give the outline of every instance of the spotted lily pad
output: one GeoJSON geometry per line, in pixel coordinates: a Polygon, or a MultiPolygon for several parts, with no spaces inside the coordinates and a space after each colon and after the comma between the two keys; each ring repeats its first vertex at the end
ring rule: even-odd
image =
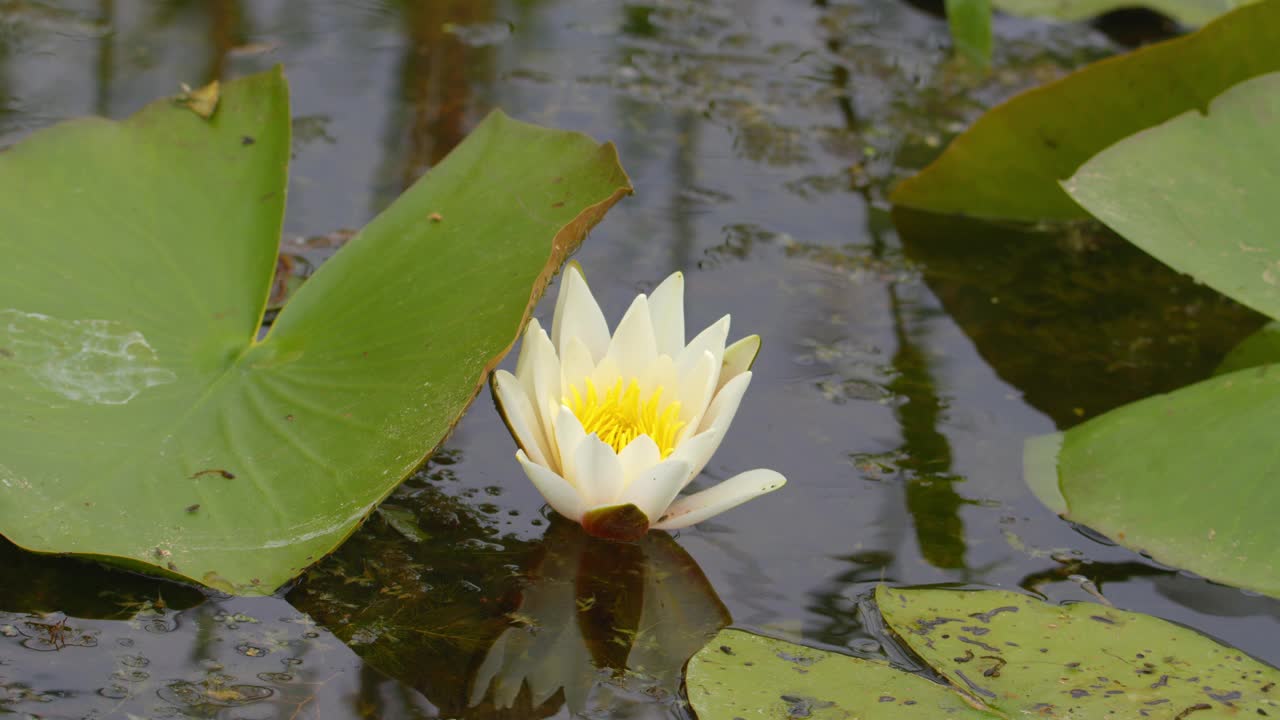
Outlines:
{"type": "Polygon", "coordinates": [[[951,720],[996,718],[1001,716],[973,707],[971,701],[947,687],[879,662],[809,648],[736,630],[723,630],[688,662],[687,685],[690,703],[701,720],[733,720],[737,718],[812,718],[816,720],[951,720]]]}
{"type": "Polygon", "coordinates": [[[1280,671],[1183,627],[1156,618],[1090,603],[1055,606],[1014,592],[880,588],[875,595],[884,618],[897,635],[938,672],[985,703],[1011,717],[1060,718],[1187,718],[1207,720],[1219,718],[1280,717],[1280,671]]]}

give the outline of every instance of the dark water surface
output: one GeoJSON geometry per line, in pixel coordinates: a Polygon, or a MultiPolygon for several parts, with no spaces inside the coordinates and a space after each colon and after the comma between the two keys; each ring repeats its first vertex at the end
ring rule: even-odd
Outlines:
{"type": "Polygon", "coordinates": [[[1272,663],[1280,663],[1280,603],[1167,569],[1070,526],[1040,506],[1020,479],[1023,439],[1072,425],[1131,400],[1199,380],[1262,319],[1169,271],[1124,243],[1093,228],[1016,229],[890,212],[884,194],[993,102],[1119,49],[1092,27],[999,19],[995,72],[977,75],[948,59],[945,23],[922,2],[751,0],[358,2],[99,1],[0,4],[0,144],[65,118],[92,113],[120,117],[177,88],[284,64],[292,87],[295,150],[285,240],[362,225],[461,139],[491,109],[615,141],[638,192],[616,208],[577,254],[610,318],[674,270],[685,270],[690,329],[732,313],[734,337],[757,332],[765,339],[753,383],[734,426],[699,485],[755,467],[774,467],[790,479],[786,488],[672,537],[656,533],[636,547],[601,544],[550,518],[513,458],[514,447],[486,394],[475,404],[439,456],[400,489],[353,538],[280,599],[207,600],[188,588],[0,547],[0,710],[49,717],[416,717],[680,717],[680,666],[708,635],[727,623],[854,654],[901,656],[858,611],[877,582],[1022,588],[1052,601],[1106,600],[1194,627],[1272,663]]]}

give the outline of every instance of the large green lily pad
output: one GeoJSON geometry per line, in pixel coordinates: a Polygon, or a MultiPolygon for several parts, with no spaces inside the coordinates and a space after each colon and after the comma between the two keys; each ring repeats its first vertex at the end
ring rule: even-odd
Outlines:
{"type": "Polygon", "coordinates": [[[1269,0],[1240,7],[1188,36],[1148,46],[1122,56],[1095,63],[1056,82],[1025,92],[988,112],[954,141],[935,162],[897,187],[890,198],[895,204],[933,212],[1035,221],[1085,219],[1089,215],[1059,187],[1059,180],[1070,176],[1095,153],[1140,130],[1161,123],[1188,110],[1207,107],[1211,99],[1242,80],[1280,69],[1280,5],[1280,0],[1269,0]],[[1082,120],[1081,108],[1088,108],[1087,121],[1082,120]]]}
{"type": "Polygon", "coordinates": [[[1258,0],[993,0],[995,8],[1011,14],[1035,17],[1048,17],[1064,20],[1081,20],[1117,10],[1129,8],[1143,8],[1159,12],[1187,25],[1200,26],[1230,10],[1258,0]]]}
{"type": "Polygon", "coordinates": [[[45,129],[0,156],[0,362],[0,532],[28,550],[88,555],[165,572],[233,593],[269,593],[336,546],[442,440],[511,343],[553,272],[613,203],[631,189],[612,149],[580,135],[537,128],[495,114],[338,253],[289,301],[264,340],[255,340],[267,299],[283,214],[289,144],[287,89],[280,72],[274,71],[226,84],[209,119],[174,101],[159,101],[124,122],[87,119],[45,129]]]}
{"type": "Polygon", "coordinates": [[[1242,82],[1214,100],[1205,116],[1193,110],[1120,142],[1091,159],[1063,185],[1068,193],[1089,212],[1158,260],[1275,319],[1280,319],[1280,212],[1274,196],[1280,162],[1280,140],[1275,131],[1280,118],[1280,72],[1242,82]]]}
{"type": "Polygon", "coordinates": [[[1279,671],[1190,630],[1156,618],[1086,602],[1056,607],[1017,593],[1002,591],[965,591],[926,589],[895,589],[881,585],[875,593],[880,610],[893,630],[924,660],[959,687],[967,689],[991,707],[1011,717],[1060,718],[1190,718],[1204,719],[1280,716],[1279,671]]]}
{"type": "Polygon", "coordinates": [[[1280,447],[1274,440],[1274,429],[1280,426],[1280,365],[1266,365],[1219,376],[1168,394],[1155,396],[1112,411],[1063,433],[1033,438],[1026,446],[1026,480],[1038,497],[1054,511],[1094,529],[1128,547],[1151,554],[1157,561],[1196,572],[1210,579],[1280,597],[1280,491],[1275,482],[1280,475],[1280,447]]]}
{"type": "Polygon", "coordinates": [[[733,720],[737,718],[767,718],[781,720],[801,717],[819,720],[942,720],[995,718],[1000,716],[975,708],[973,703],[949,688],[883,663],[814,649],[735,630],[723,630],[689,661],[686,681],[690,703],[701,720],[733,720]]]}

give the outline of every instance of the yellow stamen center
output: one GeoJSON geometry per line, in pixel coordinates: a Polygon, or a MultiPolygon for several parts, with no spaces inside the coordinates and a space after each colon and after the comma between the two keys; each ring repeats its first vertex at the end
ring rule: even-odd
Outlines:
{"type": "Polygon", "coordinates": [[[571,397],[564,398],[564,402],[578,418],[587,434],[595,434],[618,453],[639,435],[648,435],[658,446],[662,459],[673,453],[678,432],[686,423],[679,419],[680,403],[676,401],[662,404],[663,387],[658,387],[646,398],[642,398],[638,381],[633,379],[625,387],[620,377],[602,397],[590,377],[585,382],[585,395],[575,386],[570,387],[571,397]]]}

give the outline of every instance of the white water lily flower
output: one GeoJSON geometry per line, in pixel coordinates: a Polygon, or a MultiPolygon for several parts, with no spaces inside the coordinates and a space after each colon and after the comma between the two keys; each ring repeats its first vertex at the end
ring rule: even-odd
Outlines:
{"type": "Polygon", "coordinates": [[[492,391],[506,423],[520,448],[515,455],[532,482],[555,511],[581,524],[590,534],[617,539],[636,539],[650,528],[668,530],[686,527],[782,486],[786,479],[774,470],[758,469],[739,474],[709,489],[680,498],[679,493],[699,474],[723,439],[751,379],[750,367],[760,347],[760,337],[753,335],[725,347],[730,323],[727,315],[685,343],[682,273],[673,273],[648,296],[638,295],[612,334],[578,266],[572,263],[564,273],[550,335],[533,319],[524,334],[515,374],[500,370],[492,376],[492,391]]]}

